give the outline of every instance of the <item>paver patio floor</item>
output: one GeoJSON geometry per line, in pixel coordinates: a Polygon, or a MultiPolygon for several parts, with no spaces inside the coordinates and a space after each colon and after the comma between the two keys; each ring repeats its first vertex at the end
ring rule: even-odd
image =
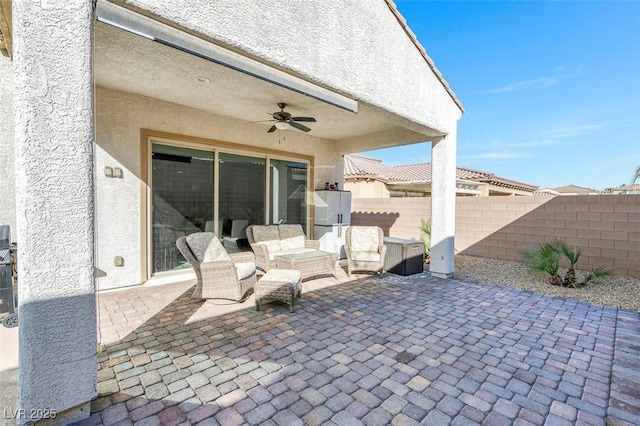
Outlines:
{"type": "Polygon", "coordinates": [[[423,273],[407,277],[386,274],[379,277],[366,277],[350,282],[339,282],[330,278],[303,283],[303,295],[292,314],[285,304],[266,304],[261,312],[255,311],[252,298],[240,305],[190,299],[190,285],[185,283],[99,294],[100,328],[107,349],[99,354],[98,379],[99,398],[92,403],[92,416],[82,424],[224,424],[309,424],[365,425],[403,424],[571,425],[640,424],[640,313],[483,283],[436,279],[423,273]]]}

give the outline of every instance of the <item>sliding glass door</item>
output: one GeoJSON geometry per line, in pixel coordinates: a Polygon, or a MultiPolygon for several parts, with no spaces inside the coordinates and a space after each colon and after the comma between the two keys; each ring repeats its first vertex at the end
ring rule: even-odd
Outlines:
{"type": "Polygon", "coordinates": [[[309,163],[252,153],[222,152],[216,146],[209,149],[204,145],[187,145],[175,146],[154,141],[151,146],[151,192],[152,196],[151,231],[151,274],[189,268],[188,264],[176,248],[176,241],[179,237],[196,232],[216,232],[228,252],[251,250],[246,241],[246,226],[253,224],[278,223],[300,223],[306,231],[308,210],[306,201],[309,163]]]}
{"type": "Polygon", "coordinates": [[[263,224],[265,219],[266,159],[236,154],[219,153],[219,221],[223,224],[221,233],[225,249],[229,252],[235,252],[250,249],[246,240],[246,227],[251,224],[263,224]]]}
{"type": "Polygon", "coordinates": [[[270,159],[270,208],[269,223],[283,223],[302,224],[306,230],[307,214],[306,192],[307,186],[307,165],[304,163],[282,160],[270,159]]]}
{"type": "Polygon", "coordinates": [[[214,152],[157,144],[153,143],[152,148],[152,201],[153,273],[169,271],[189,266],[177,249],[176,241],[179,237],[210,228],[214,217],[214,152]]]}

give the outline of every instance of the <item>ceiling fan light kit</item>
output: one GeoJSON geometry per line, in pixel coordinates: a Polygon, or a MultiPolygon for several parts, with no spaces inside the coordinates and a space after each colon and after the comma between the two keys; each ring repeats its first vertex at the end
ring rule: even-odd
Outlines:
{"type": "Polygon", "coordinates": [[[272,133],[276,130],[287,130],[290,126],[304,132],[308,132],[312,129],[300,123],[301,122],[316,122],[316,119],[312,117],[292,117],[290,113],[283,111],[286,107],[286,103],[277,103],[280,110],[273,113],[267,113],[273,116],[273,120],[267,120],[270,121],[275,121],[275,124],[269,128],[268,133],[272,133]]]}

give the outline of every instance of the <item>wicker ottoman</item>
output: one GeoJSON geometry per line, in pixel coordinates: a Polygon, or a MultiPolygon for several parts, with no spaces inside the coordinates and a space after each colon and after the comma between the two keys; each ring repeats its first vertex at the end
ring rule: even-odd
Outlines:
{"type": "Polygon", "coordinates": [[[270,269],[265,275],[260,278],[254,286],[255,302],[256,310],[260,311],[260,304],[265,302],[278,301],[289,304],[292,313],[296,297],[300,298],[301,288],[301,276],[300,271],[283,269],[270,269]]]}

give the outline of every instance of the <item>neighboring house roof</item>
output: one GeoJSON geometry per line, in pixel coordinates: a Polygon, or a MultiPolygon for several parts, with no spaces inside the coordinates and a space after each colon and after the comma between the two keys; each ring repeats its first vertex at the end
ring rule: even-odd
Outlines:
{"type": "Polygon", "coordinates": [[[640,191],[640,184],[631,184],[629,185],[622,185],[613,189],[613,191],[627,191],[625,192],[632,191],[640,191]]]}
{"type": "Polygon", "coordinates": [[[582,187],[575,185],[571,184],[555,188],[551,188],[555,191],[561,194],[579,194],[577,195],[586,194],[599,194],[599,191],[591,188],[582,187]]]}
{"type": "Polygon", "coordinates": [[[544,189],[541,189],[534,191],[533,195],[544,195],[553,196],[560,195],[560,193],[552,189],[546,188],[542,188],[544,189]]]}
{"type": "MultiPolygon", "coordinates": [[[[376,178],[386,183],[430,182],[432,170],[431,163],[423,163],[395,166],[385,165],[382,160],[357,154],[344,155],[344,178],[376,178]]],[[[456,179],[461,180],[467,180],[485,183],[496,186],[530,192],[537,190],[538,186],[528,184],[496,176],[495,174],[463,167],[456,167],[456,179]]]]}
{"type": "Polygon", "coordinates": [[[437,78],[443,85],[445,89],[455,103],[463,113],[465,111],[462,104],[436,67],[434,62],[428,55],[424,47],[420,43],[415,35],[409,27],[404,17],[400,13],[392,0],[385,0],[389,8],[394,15],[405,32],[427,63],[430,68],[434,73],[437,78]]]}

